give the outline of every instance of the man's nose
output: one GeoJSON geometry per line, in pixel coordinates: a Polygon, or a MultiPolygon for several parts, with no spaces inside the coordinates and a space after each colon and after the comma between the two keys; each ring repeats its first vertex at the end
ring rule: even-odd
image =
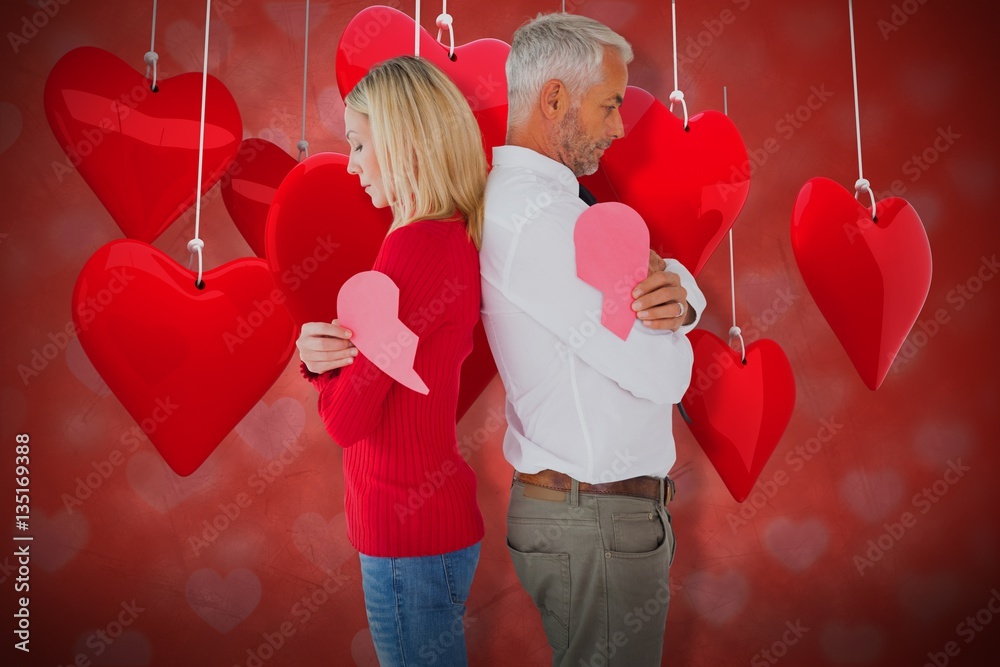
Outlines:
{"type": "Polygon", "coordinates": [[[619,110],[617,108],[612,115],[610,133],[611,137],[615,139],[621,138],[624,134],[624,129],[623,120],[619,110]]]}

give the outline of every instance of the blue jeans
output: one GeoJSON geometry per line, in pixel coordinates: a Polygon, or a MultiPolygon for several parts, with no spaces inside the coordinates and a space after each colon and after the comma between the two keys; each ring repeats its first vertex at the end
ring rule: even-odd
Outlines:
{"type": "Polygon", "coordinates": [[[379,663],[383,667],[409,667],[417,665],[439,665],[443,667],[465,667],[467,663],[463,618],[467,599],[479,557],[480,542],[469,547],[437,556],[390,558],[360,555],[362,578],[368,620],[379,663]]]}

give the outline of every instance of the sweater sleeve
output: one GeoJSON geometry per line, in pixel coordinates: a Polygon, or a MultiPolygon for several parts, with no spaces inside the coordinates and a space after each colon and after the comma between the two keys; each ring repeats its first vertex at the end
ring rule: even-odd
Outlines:
{"type": "MultiPolygon", "coordinates": [[[[441,237],[430,232],[417,223],[411,223],[392,232],[387,236],[372,268],[389,276],[400,289],[399,319],[419,337],[417,355],[421,353],[420,346],[428,335],[444,323],[448,310],[436,316],[430,315],[435,299],[439,299],[448,278],[457,279],[452,268],[455,264],[441,242],[441,237]]],[[[387,394],[395,381],[361,353],[352,364],[341,368],[338,375],[324,378],[327,373],[310,380],[320,391],[319,410],[329,435],[341,446],[348,447],[371,434],[379,424],[387,394]]]]}

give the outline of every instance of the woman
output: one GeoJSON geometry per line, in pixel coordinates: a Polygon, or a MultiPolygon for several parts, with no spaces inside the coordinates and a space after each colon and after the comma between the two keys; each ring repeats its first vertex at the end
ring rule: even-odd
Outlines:
{"type": "Polygon", "coordinates": [[[372,268],[388,275],[400,289],[399,319],[419,337],[414,369],[430,389],[426,396],[398,384],[357,351],[340,323],[306,323],[298,342],[303,374],[320,390],[319,411],[332,438],[344,448],[345,502],[349,540],[359,550],[367,614],[379,662],[383,667],[420,664],[467,665],[462,619],[485,528],[477,503],[475,474],[458,453],[455,422],[461,364],[472,350],[472,331],[479,319],[480,293],[478,250],[481,240],[486,164],[480,132],[466,100],[452,82],[428,61],[402,56],[377,65],[346,97],[345,130],[351,149],[348,171],[357,176],[376,207],[391,206],[394,221],[372,268]]]}

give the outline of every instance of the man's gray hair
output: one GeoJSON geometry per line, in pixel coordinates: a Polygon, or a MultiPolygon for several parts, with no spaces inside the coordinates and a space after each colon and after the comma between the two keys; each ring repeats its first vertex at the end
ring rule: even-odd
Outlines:
{"type": "Polygon", "coordinates": [[[541,14],[518,29],[514,34],[510,53],[506,63],[509,106],[508,127],[520,127],[527,121],[545,83],[554,79],[562,81],[575,96],[600,81],[605,47],[611,47],[618,51],[627,65],[633,58],[633,48],[622,36],[598,21],[574,14],[552,13],[541,14]]]}

